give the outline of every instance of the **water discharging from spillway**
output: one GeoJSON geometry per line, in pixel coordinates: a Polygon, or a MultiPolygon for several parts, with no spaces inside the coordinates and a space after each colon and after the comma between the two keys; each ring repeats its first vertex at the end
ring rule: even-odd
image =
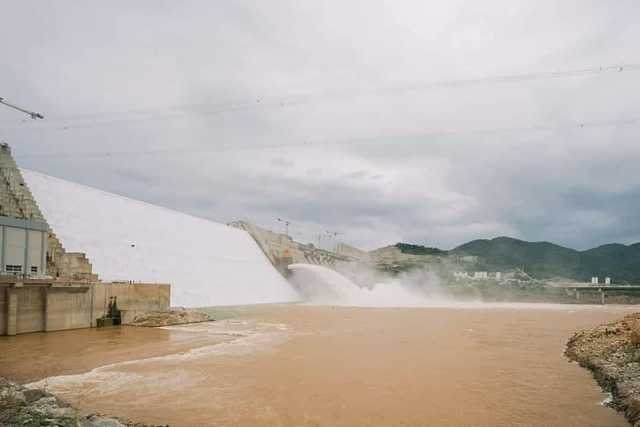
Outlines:
{"type": "Polygon", "coordinates": [[[438,305],[450,305],[452,301],[445,294],[440,287],[436,275],[424,274],[416,276],[405,276],[398,279],[386,279],[376,282],[370,286],[359,286],[351,280],[338,272],[323,266],[306,264],[293,264],[288,267],[292,272],[291,281],[297,289],[306,303],[317,304],[372,307],[418,307],[438,305]]]}

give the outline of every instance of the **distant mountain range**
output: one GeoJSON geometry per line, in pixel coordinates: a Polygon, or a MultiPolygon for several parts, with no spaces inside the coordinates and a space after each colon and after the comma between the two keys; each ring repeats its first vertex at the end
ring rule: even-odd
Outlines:
{"type": "Polygon", "coordinates": [[[395,246],[403,252],[418,255],[469,255],[478,257],[477,269],[492,271],[501,271],[517,268],[521,268],[531,276],[542,279],[556,277],[563,277],[588,282],[592,276],[605,277],[611,277],[614,283],[629,283],[640,284],[640,242],[631,245],[615,244],[607,244],[583,251],[579,251],[548,242],[529,242],[507,237],[498,237],[490,240],[483,239],[471,241],[448,251],[416,245],[411,245],[400,243],[395,246]]]}

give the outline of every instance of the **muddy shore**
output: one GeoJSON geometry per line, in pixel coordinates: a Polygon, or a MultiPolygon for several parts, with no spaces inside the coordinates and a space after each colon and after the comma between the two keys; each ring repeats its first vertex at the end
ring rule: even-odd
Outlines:
{"type": "Polygon", "coordinates": [[[640,427],[640,313],[635,313],[625,317],[621,320],[602,325],[575,333],[568,342],[565,354],[571,360],[590,370],[598,383],[603,389],[611,394],[611,400],[607,405],[623,413],[629,422],[635,427],[640,427]]]}

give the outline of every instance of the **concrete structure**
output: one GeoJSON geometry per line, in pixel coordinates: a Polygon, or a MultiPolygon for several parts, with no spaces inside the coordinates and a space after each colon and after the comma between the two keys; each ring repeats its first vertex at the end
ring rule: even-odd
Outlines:
{"type": "MultiPolygon", "coordinates": [[[[292,287],[275,269],[248,233],[222,224],[82,185],[32,171],[20,170],[49,223],[69,251],[84,251],[103,281],[131,281],[145,283],[171,283],[171,304],[175,306],[196,307],[297,301],[298,296],[292,287]]],[[[82,258],[68,264],[77,271],[82,262],[82,258]]],[[[68,265],[58,262],[61,267],[68,265]]]]}
{"type": "Polygon", "coordinates": [[[117,284],[109,283],[63,282],[40,279],[13,280],[4,276],[0,281],[0,335],[13,335],[32,332],[52,331],[81,328],[95,327],[97,318],[104,316],[107,312],[109,297],[117,297],[117,302],[122,314],[123,324],[128,323],[138,314],[148,311],[163,311],[169,309],[170,295],[170,286],[163,284],[117,284]]]}
{"type": "MultiPolygon", "coordinates": [[[[265,229],[245,221],[235,221],[228,224],[229,226],[243,230],[249,233],[260,247],[266,256],[281,273],[286,276],[288,273],[287,266],[292,263],[311,264],[323,265],[334,269],[338,268],[345,264],[360,261],[360,257],[353,254],[343,253],[338,253],[317,248],[311,244],[304,244],[293,240],[290,236],[265,229]]],[[[348,245],[342,245],[344,249],[348,245]]]]}
{"type": "Polygon", "coordinates": [[[0,275],[33,276],[40,276],[46,274],[47,262],[48,226],[23,179],[11,154],[11,150],[7,144],[0,144],[0,275]]]}
{"type": "Polygon", "coordinates": [[[640,286],[628,286],[606,285],[594,286],[591,284],[582,283],[574,285],[564,286],[567,295],[575,295],[576,300],[582,302],[586,302],[585,299],[590,302],[599,302],[600,304],[604,304],[609,300],[619,303],[628,303],[628,301],[624,301],[623,297],[628,296],[640,297],[640,286]]]}
{"type": "Polygon", "coordinates": [[[83,253],[68,253],[49,226],[12,156],[10,148],[7,144],[0,144],[0,225],[2,229],[0,246],[2,263],[0,274],[28,276],[41,276],[48,275],[78,279],[97,280],[97,276],[93,274],[91,265],[83,253]]]}
{"type": "Polygon", "coordinates": [[[45,275],[47,267],[47,254],[48,226],[45,221],[0,216],[0,262],[2,275],[29,276],[36,277],[45,275]]]}
{"type": "Polygon", "coordinates": [[[75,280],[83,280],[98,281],[98,275],[93,272],[93,266],[89,261],[85,253],[81,252],[67,252],[54,232],[49,229],[48,248],[47,258],[48,262],[47,267],[48,274],[55,277],[64,277],[71,278],[75,280]]]}
{"type": "Polygon", "coordinates": [[[29,189],[25,183],[21,174],[11,154],[10,147],[4,143],[0,145],[0,216],[45,222],[45,220],[29,189]]]}
{"type": "MultiPolygon", "coordinates": [[[[96,326],[96,319],[105,315],[109,296],[117,297],[124,323],[131,321],[135,315],[148,310],[159,311],[169,309],[170,293],[169,285],[100,283],[84,253],[66,251],[46,220],[14,160],[7,144],[0,144],[0,335],[13,335],[31,332],[60,330],[96,326]]],[[[67,193],[56,201],[60,206],[69,202],[67,193]]]]}
{"type": "Polygon", "coordinates": [[[591,278],[591,284],[598,284],[599,282],[599,278],[594,276],[594,277],[591,278]]]}

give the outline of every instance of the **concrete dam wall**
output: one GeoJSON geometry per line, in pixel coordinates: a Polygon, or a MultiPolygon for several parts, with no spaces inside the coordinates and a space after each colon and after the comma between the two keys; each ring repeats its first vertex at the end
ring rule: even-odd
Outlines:
{"type": "Polygon", "coordinates": [[[22,170],[23,176],[49,223],[70,252],[85,252],[102,281],[129,281],[171,284],[171,304],[189,307],[284,302],[296,300],[297,294],[286,280],[279,274],[247,232],[210,221],[31,171],[22,170]]]}
{"type": "Polygon", "coordinates": [[[13,335],[32,332],[51,331],[95,327],[96,319],[107,314],[108,304],[111,297],[116,297],[124,325],[130,323],[136,315],[149,311],[164,311],[169,308],[170,286],[163,284],[134,284],[86,283],[79,282],[71,283],[62,283],[43,280],[12,281],[5,276],[0,283],[0,335],[13,335]]]}
{"type": "Polygon", "coordinates": [[[287,274],[286,265],[293,263],[324,265],[333,268],[360,260],[350,254],[343,254],[322,249],[317,248],[310,244],[304,244],[293,240],[290,236],[265,229],[245,221],[240,220],[229,223],[229,226],[243,230],[249,233],[259,245],[269,260],[285,275],[287,274]]]}

